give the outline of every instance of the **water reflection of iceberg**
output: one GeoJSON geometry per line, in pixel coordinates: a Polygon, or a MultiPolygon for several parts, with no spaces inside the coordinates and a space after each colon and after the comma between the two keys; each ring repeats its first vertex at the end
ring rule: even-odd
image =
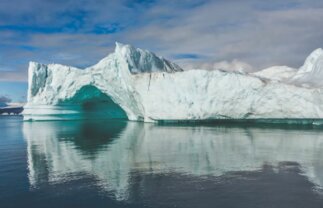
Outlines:
{"type": "Polygon", "coordinates": [[[319,187],[323,186],[323,132],[318,131],[253,128],[208,127],[204,126],[189,127],[177,126],[160,126],[153,124],[146,124],[130,122],[105,122],[101,124],[82,121],[84,122],[40,122],[24,123],[23,130],[28,146],[29,179],[32,187],[40,186],[43,182],[50,183],[58,183],[63,182],[73,177],[79,177],[79,173],[90,175],[96,178],[102,190],[111,191],[119,199],[127,198],[131,189],[131,183],[130,178],[133,171],[157,174],[177,173],[195,176],[202,176],[206,175],[219,176],[231,171],[259,171],[265,163],[278,167],[280,162],[285,161],[295,162],[300,165],[305,176],[319,187]]]}

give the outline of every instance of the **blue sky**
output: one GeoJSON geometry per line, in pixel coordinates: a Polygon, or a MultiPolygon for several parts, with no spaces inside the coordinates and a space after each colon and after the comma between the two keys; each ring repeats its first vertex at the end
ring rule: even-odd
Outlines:
{"type": "Polygon", "coordinates": [[[25,101],[28,62],[32,60],[43,63],[59,63],[82,67],[92,65],[114,50],[115,41],[126,43],[153,51],[187,68],[203,67],[210,69],[223,60],[234,61],[234,63],[248,63],[250,70],[258,70],[273,65],[288,65],[294,67],[299,67],[309,53],[315,49],[323,46],[323,0],[275,0],[269,1],[249,0],[132,0],[6,0],[0,0],[0,96],[7,96],[16,101],[25,101]]]}

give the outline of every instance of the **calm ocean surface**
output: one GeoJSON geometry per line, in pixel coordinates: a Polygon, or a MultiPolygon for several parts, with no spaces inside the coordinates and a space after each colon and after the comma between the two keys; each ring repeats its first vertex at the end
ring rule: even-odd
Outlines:
{"type": "Polygon", "coordinates": [[[7,116],[0,116],[0,207],[110,207],[219,207],[223,208],[228,207],[251,208],[255,207],[292,208],[323,208],[323,129],[300,126],[262,126],[194,125],[166,125],[146,124],[134,122],[104,120],[96,121],[23,122],[21,117],[7,116]]]}

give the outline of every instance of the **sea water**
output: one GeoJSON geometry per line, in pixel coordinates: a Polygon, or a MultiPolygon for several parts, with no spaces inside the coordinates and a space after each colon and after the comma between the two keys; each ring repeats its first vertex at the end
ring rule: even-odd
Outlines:
{"type": "Polygon", "coordinates": [[[244,208],[263,207],[287,208],[308,207],[323,207],[323,129],[310,125],[258,125],[253,123],[247,125],[222,123],[184,124],[152,124],[114,120],[60,121],[25,122],[18,116],[0,116],[0,207],[161,207],[240,207],[244,208]]]}

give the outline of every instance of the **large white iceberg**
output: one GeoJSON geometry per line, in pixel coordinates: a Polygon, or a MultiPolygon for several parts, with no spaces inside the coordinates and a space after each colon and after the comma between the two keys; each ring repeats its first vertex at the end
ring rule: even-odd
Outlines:
{"type": "Polygon", "coordinates": [[[302,67],[298,71],[288,67],[274,67],[255,73],[232,72],[217,70],[211,71],[199,69],[195,70],[184,70],[177,65],[148,51],[117,43],[114,52],[93,66],[83,69],[55,64],[45,65],[31,62],[29,66],[29,79],[28,102],[23,113],[26,120],[76,119],[93,117],[114,118],[124,118],[146,122],[159,121],[205,120],[214,119],[318,119],[323,118],[323,93],[321,81],[323,77],[323,49],[318,49],[311,54],[302,67]]]}

